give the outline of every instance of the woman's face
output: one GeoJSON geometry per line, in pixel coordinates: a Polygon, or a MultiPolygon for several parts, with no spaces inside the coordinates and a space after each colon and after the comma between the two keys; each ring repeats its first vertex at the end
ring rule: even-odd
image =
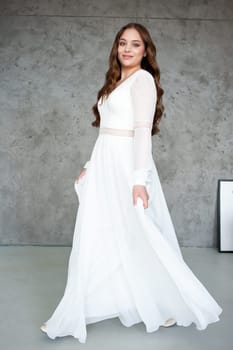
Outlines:
{"type": "Polygon", "coordinates": [[[118,51],[118,58],[120,62],[122,67],[127,68],[140,68],[141,66],[141,61],[145,53],[145,46],[140,35],[136,29],[132,28],[128,29],[126,29],[122,34],[119,40],[118,51]]]}

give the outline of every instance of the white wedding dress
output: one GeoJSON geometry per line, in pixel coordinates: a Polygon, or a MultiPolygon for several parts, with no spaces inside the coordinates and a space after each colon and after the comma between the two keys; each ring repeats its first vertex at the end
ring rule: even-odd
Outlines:
{"type": "Polygon", "coordinates": [[[152,155],[151,130],[157,94],[153,78],[147,71],[140,69],[132,74],[111,93],[108,98],[97,103],[101,118],[99,133],[89,161],[84,165],[87,169],[85,174],[75,186],[79,201],[68,271],[67,283],[63,297],[51,317],[45,323],[47,335],[52,339],[69,335],[79,339],[80,343],[85,343],[87,336],[86,325],[109,318],[118,317],[124,326],[128,327],[140,322],[144,323],[147,332],[154,332],[170,318],[175,319],[178,326],[188,326],[193,322],[198,330],[204,330],[209,323],[218,322],[222,309],[186,264],[182,256],[152,155]],[[149,207],[144,209],[142,200],[138,198],[137,204],[133,205],[132,189],[135,184],[145,185],[149,196],[149,207]]]}

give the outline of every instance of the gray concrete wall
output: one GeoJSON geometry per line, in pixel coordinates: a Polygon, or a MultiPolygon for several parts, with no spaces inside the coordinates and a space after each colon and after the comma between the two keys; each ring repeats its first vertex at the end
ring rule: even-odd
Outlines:
{"type": "Polygon", "coordinates": [[[161,134],[153,138],[153,154],[181,246],[216,246],[216,201],[217,179],[222,178],[232,178],[233,167],[232,150],[233,112],[233,44],[233,2],[229,0],[168,1],[146,0],[112,1],[102,0],[18,1],[0,1],[0,203],[0,244],[71,244],[78,202],[72,185],[83,164],[89,158],[99,130],[92,127],[91,122],[94,118],[91,112],[91,107],[95,101],[97,91],[102,84],[113,39],[118,29],[129,21],[137,21],[147,26],[157,46],[162,85],[165,91],[164,100],[166,115],[161,124],[161,134]]]}

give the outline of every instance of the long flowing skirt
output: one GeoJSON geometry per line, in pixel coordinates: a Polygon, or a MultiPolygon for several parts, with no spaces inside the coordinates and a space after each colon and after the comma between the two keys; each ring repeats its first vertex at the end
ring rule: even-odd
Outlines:
{"type": "Polygon", "coordinates": [[[208,324],[218,321],[222,309],[190,269],[183,259],[161,186],[156,167],[151,156],[151,170],[147,188],[149,196],[149,207],[144,209],[142,201],[139,197],[137,203],[133,205],[132,192],[133,146],[131,137],[102,134],[97,137],[86,173],[75,186],[79,201],[72,246],[69,262],[67,283],[63,297],[51,317],[46,323],[46,332],[51,339],[68,335],[78,338],[81,343],[85,343],[87,336],[86,325],[109,318],[118,317],[124,326],[128,327],[140,322],[144,322],[147,332],[154,332],[170,318],[174,318],[179,326],[188,326],[193,322],[198,330],[204,330],[208,324]]]}

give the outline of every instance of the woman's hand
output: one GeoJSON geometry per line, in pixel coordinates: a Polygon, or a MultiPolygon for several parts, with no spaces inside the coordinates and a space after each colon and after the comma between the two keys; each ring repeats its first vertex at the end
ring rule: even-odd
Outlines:
{"type": "Polygon", "coordinates": [[[83,175],[84,176],[86,172],[86,168],[83,168],[81,172],[77,178],[76,179],[77,184],[83,175]]]}
{"type": "Polygon", "coordinates": [[[145,186],[141,185],[134,185],[133,188],[133,203],[135,206],[137,202],[137,198],[140,197],[142,199],[143,203],[144,209],[148,208],[148,204],[149,196],[145,186]]]}

